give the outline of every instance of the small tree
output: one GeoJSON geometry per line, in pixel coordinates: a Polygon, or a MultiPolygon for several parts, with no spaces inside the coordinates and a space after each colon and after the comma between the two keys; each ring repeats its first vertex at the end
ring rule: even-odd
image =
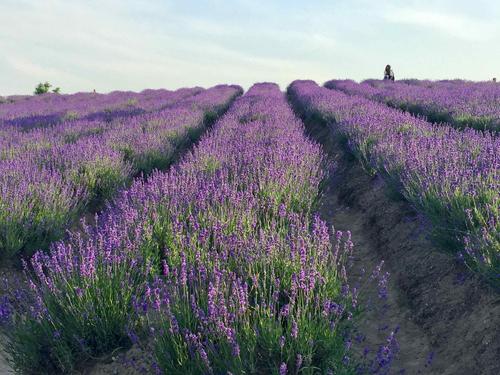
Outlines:
{"type": "Polygon", "coordinates": [[[57,87],[53,89],[52,92],[58,94],[60,93],[60,87],[57,87]]]}
{"type": "Polygon", "coordinates": [[[52,85],[48,82],[44,82],[46,83],[39,83],[35,89],[34,95],[39,95],[47,93],[52,85]]]}

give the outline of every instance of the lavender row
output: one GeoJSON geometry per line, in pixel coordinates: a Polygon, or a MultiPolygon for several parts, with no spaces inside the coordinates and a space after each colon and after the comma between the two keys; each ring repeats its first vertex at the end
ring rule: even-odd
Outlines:
{"type": "Polygon", "coordinates": [[[366,166],[379,172],[393,182],[406,198],[431,219],[439,238],[445,240],[471,267],[488,275],[497,285],[500,280],[500,140],[491,134],[468,129],[461,131],[448,127],[437,126],[403,112],[358,96],[349,96],[339,91],[323,88],[311,81],[295,81],[289,88],[288,92],[296,104],[306,114],[315,114],[335,123],[336,129],[347,138],[350,149],[357,154],[366,166]]]}
{"type": "Polygon", "coordinates": [[[70,371],[76,362],[134,343],[146,345],[154,360],[154,366],[159,373],[305,373],[353,373],[342,331],[356,305],[356,293],[351,293],[345,277],[345,258],[353,251],[350,236],[337,231],[332,245],[328,226],[312,213],[323,175],[324,156],[319,146],[304,138],[302,124],[291,111],[276,84],[256,84],[228,112],[177,167],[166,173],[156,172],[147,182],[137,181],[127,190],[98,218],[95,226],[85,227],[84,233],[74,233],[68,242],[55,244],[50,254],[37,253],[31,261],[35,274],[31,282],[31,291],[17,301],[31,307],[13,314],[8,351],[14,367],[21,372],[39,369],[70,371]]]}
{"type": "Polygon", "coordinates": [[[77,120],[100,121],[111,121],[112,119],[145,113],[169,104],[202,91],[202,88],[190,88],[175,91],[161,90],[145,90],[141,93],[127,92],[113,92],[109,94],[79,93],[70,95],[48,94],[38,96],[8,104],[0,106],[0,128],[12,128],[25,131],[34,128],[51,126],[64,122],[77,120]]]}
{"type": "MultiPolygon", "coordinates": [[[[70,147],[70,144],[79,143],[86,143],[93,136],[109,138],[125,147],[132,142],[145,146],[151,141],[152,145],[160,143],[160,138],[154,140],[153,130],[173,121],[190,123],[189,117],[199,117],[199,111],[218,111],[217,103],[226,103],[228,93],[220,86],[217,91],[213,89],[208,91],[191,90],[193,94],[187,96],[188,89],[182,89],[163,97],[164,101],[157,102],[148,113],[137,115],[131,115],[125,118],[115,120],[109,123],[101,120],[87,120],[67,121],[59,125],[47,128],[38,128],[28,132],[15,130],[11,128],[0,130],[3,136],[0,140],[0,160],[14,159],[20,155],[36,153],[50,153],[52,149],[70,147]],[[141,137],[136,136],[141,133],[141,137]]],[[[232,92],[233,88],[229,86],[228,91],[232,92]]]]}
{"type": "MultiPolygon", "coordinates": [[[[202,90],[197,89],[182,89],[172,92],[164,90],[154,90],[154,101],[147,102],[144,97],[143,108],[138,112],[136,107],[127,112],[120,108],[116,111],[108,110],[104,111],[107,117],[99,118],[99,112],[93,112],[93,119],[77,119],[77,115],[72,120],[68,117],[60,123],[50,126],[50,121],[43,126],[28,130],[25,126],[6,126],[0,127],[0,160],[15,158],[17,155],[41,149],[48,149],[56,145],[60,146],[69,143],[74,143],[85,136],[98,135],[114,127],[127,125],[133,117],[155,112],[174,106],[179,102],[202,92],[202,90]],[[145,105],[148,102],[147,111],[145,105]]],[[[58,117],[57,110],[54,116],[58,117]]],[[[86,106],[91,107],[87,102],[86,106]]],[[[142,93],[150,92],[147,90],[142,93]]]]}
{"type": "Polygon", "coordinates": [[[338,89],[350,94],[361,95],[369,98],[409,112],[413,114],[427,116],[429,121],[439,123],[444,122],[449,123],[458,128],[470,127],[481,130],[500,131],[500,85],[493,82],[477,82],[455,81],[416,83],[409,84],[401,82],[390,82],[374,80],[369,80],[359,84],[350,80],[333,80],[324,84],[328,88],[338,89]]]}
{"type": "Polygon", "coordinates": [[[111,197],[133,177],[141,173],[149,173],[154,169],[167,167],[179,151],[197,137],[206,122],[226,109],[235,97],[241,93],[241,88],[234,86],[218,86],[181,101],[176,105],[160,111],[148,113],[115,123],[111,128],[103,132],[82,137],[73,143],[58,143],[28,150],[12,159],[0,161],[0,256],[12,256],[19,253],[28,254],[37,249],[46,247],[49,243],[63,236],[64,232],[87,209],[98,205],[111,197]]]}

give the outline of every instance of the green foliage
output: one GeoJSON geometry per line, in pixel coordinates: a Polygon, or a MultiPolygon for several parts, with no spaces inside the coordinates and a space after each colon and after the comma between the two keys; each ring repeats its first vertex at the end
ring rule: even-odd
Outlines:
{"type": "Polygon", "coordinates": [[[111,198],[117,190],[124,186],[128,179],[128,173],[122,164],[117,165],[108,163],[106,160],[99,160],[89,164],[83,165],[76,173],[73,179],[76,186],[83,186],[88,190],[91,195],[89,198],[90,203],[93,204],[99,203],[111,198]]]}
{"type": "Polygon", "coordinates": [[[214,111],[207,111],[204,116],[204,120],[203,121],[205,125],[212,125],[218,117],[218,113],[214,111]]]}
{"type": "MultiPolygon", "coordinates": [[[[131,303],[134,293],[138,292],[144,282],[145,266],[132,265],[128,259],[119,264],[113,264],[112,273],[104,261],[100,261],[93,277],[79,277],[75,274],[70,278],[61,277],[54,280],[55,288],[66,291],[60,294],[44,291],[43,308],[48,319],[28,313],[13,325],[13,331],[7,331],[9,340],[6,349],[8,358],[14,369],[21,373],[33,373],[42,374],[69,373],[73,371],[75,364],[82,360],[101,355],[119,347],[130,347],[130,341],[126,329],[131,319],[131,303]]],[[[34,301],[32,305],[36,306],[40,302],[34,301]]]]}
{"type": "Polygon", "coordinates": [[[39,83],[36,87],[34,93],[35,95],[39,95],[44,94],[49,92],[50,87],[52,87],[52,85],[48,82],[44,82],[46,83],[39,83]]]}
{"type": "Polygon", "coordinates": [[[265,122],[265,121],[268,116],[266,114],[258,113],[251,113],[240,117],[239,120],[240,123],[245,124],[250,122],[259,121],[265,122]]]}
{"type": "Polygon", "coordinates": [[[134,107],[138,105],[138,100],[134,98],[132,99],[128,99],[125,103],[125,107],[134,107]]]}
{"type": "Polygon", "coordinates": [[[67,111],[62,118],[63,121],[69,121],[78,119],[79,115],[78,112],[74,111],[67,111]]]}
{"type": "MultiPolygon", "coordinates": [[[[50,89],[53,86],[48,82],[47,81],[43,83],[39,83],[36,87],[34,93],[35,95],[39,95],[43,94],[48,93],[50,89]]],[[[55,87],[52,91],[53,93],[58,94],[59,94],[61,90],[60,87],[55,87]]]]}
{"type": "Polygon", "coordinates": [[[11,257],[20,252],[29,255],[40,248],[46,248],[49,244],[63,235],[66,227],[76,219],[81,207],[73,201],[72,193],[61,186],[55,185],[49,187],[39,186],[33,187],[34,191],[28,199],[19,200],[13,207],[6,202],[0,201],[0,247],[2,250],[1,257],[11,257]]]}
{"type": "Polygon", "coordinates": [[[402,123],[396,130],[397,132],[401,134],[410,134],[416,131],[412,125],[408,123],[402,123]]]}
{"type": "Polygon", "coordinates": [[[213,175],[219,169],[220,165],[220,161],[215,158],[215,157],[208,155],[200,161],[200,165],[201,165],[200,169],[204,171],[207,175],[213,175]]]}
{"type": "Polygon", "coordinates": [[[470,127],[479,130],[485,130],[496,131],[496,132],[500,131],[500,126],[499,122],[492,117],[486,116],[475,116],[468,114],[463,114],[455,117],[454,120],[457,127],[462,128],[470,127]]]}
{"type": "Polygon", "coordinates": [[[142,173],[146,175],[150,174],[154,169],[162,170],[167,168],[171,163],[173,156],[173,150],[168,144],[162,149],[153,149],[145,150],[139,153],[135,153],[131,159],[137,174],[138,173],[142,173]]]}

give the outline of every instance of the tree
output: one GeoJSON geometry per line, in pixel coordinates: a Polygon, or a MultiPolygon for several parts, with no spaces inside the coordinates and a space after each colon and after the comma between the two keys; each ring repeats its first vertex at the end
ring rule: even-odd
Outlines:
{"type": "Polygon", "coordinates": [[[48,92],[51,86],[52,85],[48,82],[44,82],[46,83],[39,83],[35,90],[34,94],[37,95],[39,95],[44,94],[48,92]]]}
{"type": "MultiPolygon", "coordinates": [[[[34,95],[39,95],[44,94],[49,92],[49,89],[53,86],[48,82],[44,82],[46,83],[39,83],[35,89],[34,95]]],[[[57,93],[61,92],[59,87],[56,87],[56,88],[52,90],[52,92],[57,93]]]]}

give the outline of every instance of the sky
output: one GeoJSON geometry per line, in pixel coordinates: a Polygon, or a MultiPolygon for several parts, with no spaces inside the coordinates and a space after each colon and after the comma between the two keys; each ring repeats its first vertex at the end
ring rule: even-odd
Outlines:
{"type": "Polygon", "coordinates": [[[312,79],[320,83],[333,78],[349,78],[357,80],[382,77],[385,65],[390,63],[397,78],[443,79],[454,78],[485,80],[500,76],[500,0],[454,1],[338,0],[197,0],[144,0],[0,0],[0,95],[31,94],[37,83],[47,81],[61,88],[63,93],[83,91],[141,90],[147,88],[207,87],[220,83],[235,83],[247,88],[255,82],[270,81],[278,83],[284,89],[294,79],[312,79]]]}

